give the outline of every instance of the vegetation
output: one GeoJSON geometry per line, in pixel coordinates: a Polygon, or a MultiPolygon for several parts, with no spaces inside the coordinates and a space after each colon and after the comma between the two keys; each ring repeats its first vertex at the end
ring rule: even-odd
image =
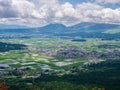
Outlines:
{"type": "Polygon", "coordinates": [[[21,50],[25,48],[27,46],[20,44],[14,44],[4,43],[0,42],[0,52],[3,52],[13,50],[21,50]]]}
{"type": "Polygon", "coordinates": [[[119,81],[120,83],[120,40],[119,25],[110,24],[106,24],[83,23],[69,27],[66,27],[61,24],[54,24],[39,28],[30,28],[12,29],[0,30],[0,90],[57,90],[120,90],[119,81]]]}
{"type": "Polygon", "coordinates": [[[10,90],[17,90],[15,89],[22,90],[31,90],[35,89],[39,90],[43,89],[42,90],[75,90],[119,90],[120,88],[119,84],[120,78],[120,70],[119,72],[120,66],[120,61],[118,60],[114,61],[107,61],[96,64],[93,64],[89,66],[85,67],[82,67],[85,69],[81,71],[82,70],[76,68],[75,72],[70,74],[67,74],[60,76],[57,74],[50,74],[52,75],[47,74],[43,74],[39,77],[35,79],[33,78],[26,79],[16,78],[6,78],[5,80],[6,84],[10,87],[10,90]],[[13,81],[15,82],[10,82],[13,81]]]}

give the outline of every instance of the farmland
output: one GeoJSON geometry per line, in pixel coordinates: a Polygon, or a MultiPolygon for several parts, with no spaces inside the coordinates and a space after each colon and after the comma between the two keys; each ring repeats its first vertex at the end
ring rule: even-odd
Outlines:
{"type": "MultiPolygon", "coordinates": [[[[10,90],[35,90],[33,89],[42,90],[119,90],[120,72],[119,73],[120,65],[119,67],[120,61],[120,47],[119,30],[112,32],[110,31],[114,28],[111,29],[94,31],[92,30],[86,30],[86,28],[82,31],[77,30],[73,32],[71,31],[65,30],[62,34],[58,27],[58,31],[54,32],[54,28],[53,31],[47,31],[47,32],[39,30],[35,31],[38,33],[26,34],[25,30],[23,28],[22,33],[17,29],[20,32],[9,34],[8,33],[11,33],[8,29],[7,32],[9,32],[4,34],[0,34],[1,35],[0,40],[0,82],[2,82],[1,86],[2,85],[4,84],[8,86],[10,90]]],[[[76,29],[72,27],[72,30],[76,29]]],[[[32,30],[30,29],[30,31],[34,31],[32,30]]],[[[13,32],[15,31],[17,30],[13,30],[13,32]]]]}

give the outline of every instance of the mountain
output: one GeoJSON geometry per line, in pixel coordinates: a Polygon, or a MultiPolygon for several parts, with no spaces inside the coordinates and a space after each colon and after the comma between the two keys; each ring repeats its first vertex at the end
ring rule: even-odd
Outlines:
{"type": "Polygon", "coordinates": [[[17,33],[25,34],[26,33],[27,34],[34,33],[34,29],[36,28],[32,29],[34,28],[16,28],[10,29],[12,28],[8,29],[2,29],[0,30],[0,34],[7,34],[5,33],[10,34],[19,34],[17,33]]]}
{"type": "Polygon", "coordinates": [[[33,32],[35,28],[34,29],[23,25],[12,25],[4,24],[0,24],[0,32],[1,34],[8,33],[33,33],[33,32]]]}
{"type": "Polygon", "coordinates": [[[66,29],[67,31],[67,27],[65,25],[61,24],[57,24],[59,23],[55,24],[50,24],[43,27],[37,28],[39,32],[40,33],[45,34],[49,34],[58,33],[65,32],[66,29]]]}
{"type": "Polygon", "coordinates": [[[4,24],[0,24],[0,34],[9,33],[23,33],[28,32],[28,31],[30,28],[26,26],[18,25],[10,25],[4,24]]]}
{"type": "Polygon", "coordinates": [[[120,25],[112,24],[100,23],[96,23],[82,22],[84,23],[80,23],[70,27],[69,28],[73,30],[79,30],[83,32],[100,32],[110,29],[112,29],[120,27],[120,25]]]}
{"type": "Polygon", "coordinates": [[[29,28],[27,26],[17,25],[12,25],[0,24],[0,30],[3,29],[1,30],[6,29],[16,29],[25,28],[29,28]]]}
{"type": "Polygon", "coordinates": [[[0,28],[0,33],[30,33],[28,34],[33,33],[31,34],[35,33],[36,35],[36,33],[43,34],[48,34],[57,33],[58,31],[58,33],[62,31],[65,31],[63,30],[67,27],[62,24],[50,24],[43,27],[35,27],[31,28],[22,26],[12,25],[2,25],[1,23],[0,28]]]}
{"type": "MultiPolygon", "coordinates": [[[[120,36],[120,25],[112,24],[99,23],[95,23],[83,22],[84,23],[80,23],[69,27],[66,27],[65,25],[57,23],[55,24],[49,24],[45,26],[41,27],[29,28],[24,27],[23,29],[23,27],[17,28],[20,26],[7,26],[7,28],[5,29],[0,29],[0,33],[20,33],[25,34],[23,33],[30,35],[35,34],[33,35],[37,34],[39,37],[39,34],[42,34],[50,36],[60,36],[75,37],[90,38],[96,38],[113,39],[118,38],[119,40],[120,36]],[[8,28],[9,27],[11,28],[8,28]]],[[[4,25],[0,27],[5,27],[4,25]]]]}
{"type": "Polygon", "coordinates": [[[38,28],[38,31],[41,33],[47,34],[50,33],[52,34],[57,33],[62,33],[60,32],[65,33],[69,33],[80,32],[78,33],[83,32],[89,32],[87,33],[94,32],[105,32],[107,30],[115,29],[116,28],[120,28],[120,25],[112,24],[99,23],[95,23],[83,22],[84,23],[80,23],[69,27],[67,27],[61,24],[50,24],[43,27],[38,28]]]}
{"type": "Polygon", "coordinates": [[[84,23],[80,23],[69,27],[67,27],[61,24],[50,24],[46,26],[38,28],[38,33],[43,34],[57,36],[62,36],[75,37],[90,38],[96,38],[111,39],[116,39],[118,38],[119,40],[120,36],[120,25],[112,24],[99,23],[95,23],[83,22],[84,23]],[[110,30],[114,30],[113,31],[115,30],[115,33],[111,34],[112,33],[106,33],[111,31],[110,30]]]}
{"type": "Polygon", "coordinates": [[[0,24],[0,33],[2,30],[6,30],[5,33],[6,31],[13,32],[19,32],[23,33],[24,32],[28,32],[28,30],[30,34],[30,30],[33,34],[33,32],[37,32],[38,34],[38,32],[42,34],[54,34],[58,33],[56,34],[63,33],[75,33],[75,32],[79,33],[83,32],[88,33],[94,32],[92,33],[97,32],[104,32],[108,30],[111,30],[120,28],[120,25],[112,24],[96,23],[82,22],[84,23],[80,23],[69,27],[66,27],[65,25],[57,23],[55,24],[49,24],[45,26],[41,27],[30,28],[28,27],[16,25],[4,25],[0,24]]]}

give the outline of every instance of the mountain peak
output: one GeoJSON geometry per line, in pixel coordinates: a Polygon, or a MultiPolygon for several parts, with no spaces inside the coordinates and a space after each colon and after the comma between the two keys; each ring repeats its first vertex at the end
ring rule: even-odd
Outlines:
{"type": "Polygon", "coordinates": [[[65,25],[58,23],[51,23],[53,24],[49,24],[44,27],[67,27],[65,25]]]}

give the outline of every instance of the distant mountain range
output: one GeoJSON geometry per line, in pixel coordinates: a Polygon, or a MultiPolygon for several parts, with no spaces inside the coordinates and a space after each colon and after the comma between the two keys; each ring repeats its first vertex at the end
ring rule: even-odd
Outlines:
{"type": "Polygon", "coordinates": [[[73,30],[74,30],[78,29],[76,30],[89,31],[93,31],[97,32],[101,31],[99,32],[106,30],[120,27],[120,25],[112,24],[96,23],[82,23],[69,27],[70,28],[73,30]]]}
{"type": "Polygon", "coordinates": [[[93,23],[85,22],[84,23],[80,23],[69,27],[66,27],[65,25],[57,23],[55,24],[50,24],[42,27],[30,28],[24,26],[8,25],[9,26],[4,25],[0,25],[0,33],[19,33],[34,34],[43,34],[47,35],[60,36],[68,36],[73,37],[78,36],[76,37],[91,38],[89,37],[94,38],[94,37],[99,38],[104,38],[110,36],[108,37],[117,38],[115,37],[120,38],[120,25],[112,24],[97,23],[93,23]],[[112,29],[113,34],[111,33],[109,33],[109,31],[111,32],[112,29]]]}
{"type": "Polygon", "coordinates": [[[3,24],[0,24],[0,30],[3,29],[14,29],[25,28],[29,28],[27,26],[19,25],[15,25],[5,24],[7,25],[3,24]]]}
{"type": "Polygon", "coordinates": [[[64,33],[69,33],[80,32],[78,33],[82,32],[86,32],[88,33],[95,32],[104,32],[108,30],[114,29],[118,28],[116,29],[120,28],[120,25],[113,24],[109,24],[97,23],[93,23],[83,22],[85,23],[81,23],[68,27],[67,27],[61,24],[50,24],[43,27],[37,28],[39,32],[39,33],[50,34],[54,34],[59,33],[57,34],[64,33]]]}

